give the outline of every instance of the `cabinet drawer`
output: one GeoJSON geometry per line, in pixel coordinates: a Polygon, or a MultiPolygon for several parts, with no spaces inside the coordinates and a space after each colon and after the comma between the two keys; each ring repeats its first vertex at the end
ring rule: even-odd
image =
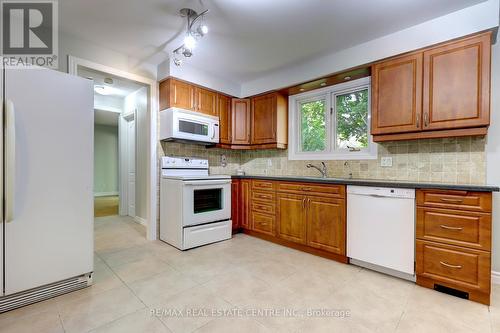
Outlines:
{"type": "Polygon", "coordinates": [[[256,212],[252,212],[252,227],[254,231],[256,231],[272,235],[274,235],[274,231],[275,217],[273,216],[262,214],[256,212]]]}
{"type": "Polygon", "coordinates": [[[252,180],[252,189],[263,190],[267,190],[271,191],[275,190],[275,183],[271,181],[261,180],[252,180]]]}
{"type": "Polygon", "coordinates": [[[306,195],[311,194],[315,194],[331,196],[338,197],[345,197],[345,186],[341,185],[324,185],[309,183],[278,183],[278,191],[282,192],[286,192],[295,193],[306,195]]]}
{"type": "Polygon", "coordinates": [[[483,292],[489,292],[491,271],[490,264],[490,253],[486,252],[430,242],[417,240],[417,265],[416,267],[417,275],[439,282],[443,282],[449,285],[454,286],[458,289],[464,288],[467,290],[479,290],[483,292]]]}
{"type": "Polygon", "coordinates": [[[491,245],[491,215],[489,214],[464,211],[450,210],[434,208],[417,207],[417,238],[431,241],[442,242],[453,245],[463,246],[488,251],[490,251],[491,245]]]}
{"type": "Polygon", "coordinates": [[[252,202],[252,211],[255,212],[260,212],[262,213],[274,215],[275,213],[275,206],[273,202],[273,204],[269,204],[257,202],[252,202]]]}
{"type": "Polygon", "coordinates": [[[270,191],[259,191],[253,190],[252,193],[252,200],[255,201],[261,201],[267,203],[273,203],[274,205],[275,199],[275,193],[270,191]]]}
{"type": "Polygon", "coordinates": [[[418,190],[416,195],[417,199],[417,204],[423,206],[455,209],[476,211],[487,212],[491,212],[492,208],[492,196],[490,192],[453,191],[425,190],[418,190]]]}

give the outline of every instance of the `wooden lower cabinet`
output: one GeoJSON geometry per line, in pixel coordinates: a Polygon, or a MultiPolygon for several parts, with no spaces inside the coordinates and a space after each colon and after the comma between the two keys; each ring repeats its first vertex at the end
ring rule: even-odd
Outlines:
{"type": "Polygon", "coordinates": [[[471,300],[486,304],[490,304],[491,256],[490,252],[485,251],[481,251],[432,242],[417,240],[416,244],[417,258],[417,284],[431,288],[442,286],[466,292],[471,300]]]}
{"type": "Polygon", "coordinates": [[[344,256],[346,252],[346,220],[345,201],[342,199],[325,198],[312,196],[307,198],[306,227],[307,225],[307,245],[344,256]]]}
{"type": "Polygon", "coordinates": [[[485,304],[490,304],[491,273],[491,193],[479,192],[431,190],[418,190],[416,194],[417,208],[416,239],[416,264],[417,284],[434,289],[442,287],[450,288],[463,293],[470,299],[485,304]]]}
{"type": "Polygon", "coordinates": [[[233,179],[231,185],[231,211],[232,227],[233,233],[238,230],[239,230],[240,226],[240,215],[239,210],[241,201],[240,200],[240,180],[236,179],[233,179]]]}
{"type": "Polygon", "coordinates": [[[302,244],[306,244],[306,233],[307,229],[306,225],[305,214],[306,196],[301,195],[278,193],[277,198],[278,217],[277,226],[277,237],[294,242],[302,244]]]}
{"type": "Polygon", "coordinates": [[[288,182],[282,182],[259,179],[243,179],[239,180],[238,194],[239,210],[239,226],[246,233],[287,246],[343,262],[347,262],[346,251],[346,221],[345,186],[339,185],[321,185],[312,183],[288,182]]]}
{"type": "Polygon", "coordinates": [[[239,198],[240,205],[239,212],[239,224],[241,228],[248,229],[250,225],[250,212],[251,184],[250,180],[246,179],[240,179],[239,198]]]}
{"type": "Polygon", "coordinates": [[[275,218],[274,216],[257,212],[253,211],[251,213],[251,220],[252,230],[274,236],[274,232],[275,218]]]}

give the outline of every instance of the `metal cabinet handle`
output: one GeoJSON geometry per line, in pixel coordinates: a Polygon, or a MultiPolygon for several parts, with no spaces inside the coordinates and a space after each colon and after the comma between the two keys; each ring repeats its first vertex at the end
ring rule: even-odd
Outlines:
{"type": "Polygon", "coordinates": [[[464,199],[454,199],[440,198],[440,200],[444,202],[455,203],[462,203],[464,199]]]}
{"type": "Polygon", "coordinates": [[[446,263],[447,262],[440,261],[440,264],[446,267],[451,268],[458,269],[462,269],[463,266],[461,265],[454,265],[446,263]]]}
{"type": "Polygon", "coordinates": [[[306,198],[303,198],[302,202],[302,206],[304,210],[305,208],[306,202],[306,198]]]}
{"type": "Polygon", "coordinates": [[[301,190],[304,191],[310,191],[313,189],[310,187],[302,187],[301,190]]]}
{"type": "Polygon", "coordinates": [[[444,229],[451,230],[462,231],[463,229],[463,227],[453,227],[445,225],[440,225],[440,227],[444,229]]]}
{"type": "Polygon", "coordinates": [[[307,207],[310,208],[311,201],[312,200],[308,198],[307,201],[307,207]]]}
{"type": "Polygon", "coordinates": [[[265,222],[259,222],[260,225],[265,226],[269,224],[265,222]]]}
{"type": "Polygon", "coordinates": [[[416,127],[419,128],[420,128],[420,114],[417,113],[416,116],[416,127]]]}
{"type": "Polygon", "coordinates": [[[429,123],[429,117],[427,112],[425,113],[424,114],[424,127],[428,127],[429,123]]]}

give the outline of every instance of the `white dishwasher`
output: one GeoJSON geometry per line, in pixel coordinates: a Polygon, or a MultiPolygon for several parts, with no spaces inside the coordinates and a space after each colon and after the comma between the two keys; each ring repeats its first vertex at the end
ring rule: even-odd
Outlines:
{"type": "Polygon", "coordinates": [[[415,281],[414,267],[415,255],[415,190],[411,189],[359,186],[347,186],[347,254],[351,263],[388,274],[415,281]]]}

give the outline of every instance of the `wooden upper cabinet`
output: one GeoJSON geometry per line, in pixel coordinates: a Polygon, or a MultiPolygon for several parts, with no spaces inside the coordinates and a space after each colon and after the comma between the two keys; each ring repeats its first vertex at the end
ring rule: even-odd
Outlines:
{"type": "Polygon", "coordinates": [[[387,61],[375,64],[372,68],[372,134],[378,134],[411,132],[417,131],[421,126],[422,77],[422,53],[416,53],[410,55],[387,61]]]}
{"type": "Polygon", "coordinates": [[[219,133],[220,143],[225,144],[231,144],[232,140],[231,125],[232,121],[231,116],[231,98],[222,94],[218,94],[217,100],[217,104],[219,117],[219,127],[220,135],[219,133]]]}
{"type": "Polygon", "coordinates": [[[194,86],[186,82],[170,78],[164,81],[160,82],[159,89],[159,100],[160,110],[172,107],[176,107],[194,111],[194,86]]]}
{"type": "Polygon", "coordinates": [[[278,193],[277,198],[278,219],[277,220],[277,236],[280,238],[297,243],[306,244],[306,222],[305,218],[306,206],[306,196],[301,195],[278,193]]]}
{"type": "Polygon", "coordinates": [[[465,39],[427,50],[423,52],[424,70],[423,112],[424,130],[448,129],[485,126],[489,125],[490,73],[491,34],[487,33],[474,37],[465,39]]]}
{"type": "Polygon", "coordinates": [[[232,120],[231,124],[232,128],[232,144],[241,145],[249,145],[251,137],[251,129],[250,125],[251,119],[250,99],[232,99],[232,120]]]}
{"type": "Polygon", "coordinates": [[[195,105],[195,111],[209,115],[214,116],[218,116],[217,105],[217,93],[213,91],[196,86],[194,87],[195,105]]]}
{"type": "Polygon", "coordinates": [[[251,129],[251,144],[287,144],[287,102],[285,97],[278,93],[271,93],[252,98],[251,129]]]}
{"type": "Polygon", "coordinates": [[[345,199],[335,199],[322,197],[308,196],[307,201],[307,216],[306,220],[307,230],[307,245],[344,256],[346,252],[346,226],[345,199]]]}
{"type": "Polygon", "coordinates": [[[490,83],[491,31],[478,35],[464,38],[380,62],[372,66],[372,114],[371,133],[375,142],[385,141],[448,137],[486,134],[490,121],[490,83]]]}

